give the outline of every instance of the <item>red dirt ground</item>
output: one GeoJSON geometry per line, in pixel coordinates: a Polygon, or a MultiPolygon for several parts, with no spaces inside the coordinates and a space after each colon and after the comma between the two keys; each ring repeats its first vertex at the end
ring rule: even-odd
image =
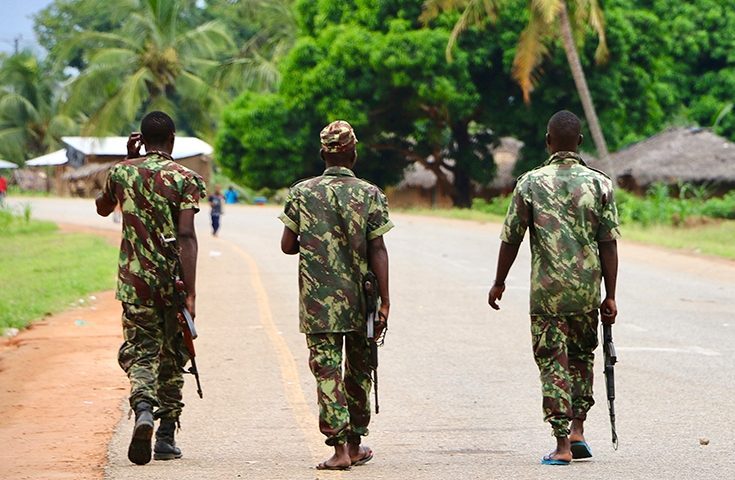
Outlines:
{"type": "MultiPolygon", "coordinates": [[[[111,291],[95,295],[97,300],[85,299],[84,305],[39,321],[12,339],[0,338],[0,459],[0,477],[4,480],[26,479],[45,480],[67,479],[82,480],[103,478],[108,446],[113,431],[120,418],[119,406],[127,393],[128,381],[116,362],[117,349],[122,341],[120,321],[121,307],[111,291]]],[[[85,229],[84,232],[101,234],[114,243],[119,242],[119,233],[85,229]]],[[[68,226],[61,231],[83,231],[68,226]]]]}

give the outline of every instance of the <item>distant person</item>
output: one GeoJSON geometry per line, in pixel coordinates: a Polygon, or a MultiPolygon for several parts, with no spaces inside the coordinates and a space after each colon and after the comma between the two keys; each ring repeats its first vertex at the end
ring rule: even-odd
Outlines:
{"type": "Polygon", "coordinates": [[[6,197],[7,195],[7,181],[5,177],[4,176],[0,176],[0,205],[3,205],[6,197]]]}
{"type": "Polygon", "coordinates": [[[371,269],[377,277],[381,304],[378,314],[380,319],[375,333],[378,339],[387,326],[390,304],[388,284],[388,254],[382,237],[394,226],[389,217],[386,197],[378,187],[355,177],[352,169],[357,159],[356,137],[351,126],[345,120],[329,123],[321,132],[321,155],[327,167],[322,176],[302,181],[291,188],[280,219],[285,224],[280,247],[285,254],[299,254],[300,330],[306,334],[306,342],[310,352],[309,364],[317,383],[320,431],[326,436],[326,444],[334,448],[334,454],[315,468],[322,470],[345,470],[373,459],[373,450],[361,444],[361,438],[367,435],[371,414],[369,397],[371,389],[370,344],[367,336],[362,285],[364,275],[371,269]]]}
{"type": "Polygon", "coordinates": [[[238,202],[238,195],[237,193],[232,186],[229,186],[225,193],[225,200],[227,204],[234,204],[238,202]]]}
{"type": "Polygon", "coordinates": [[[215,186],[214,193],[207,198],[211,209],[210,213],[211,219],[212,234],[216,237],[220,227],[220,218],[223,213],[223,204],[226,198],[222,195],[220,186],[215,186]]]}
{"type": "Polygon", "coordinates": [[[175,443],[174,435],[182,409],[183,368],[188,358],[177,318],[180,307],[175,289],[175,278],[180,277],[186,288],[185,306],[195,317],[197,241],[193,217],[199,210],[199,200],[205,196],[205,186],[199,175],[175,162],[171,156],[175,135],[174,122],[166,113],[155,111],[146,115],[141,122],[141,133],[132,133],[128,140],[126,158],[110,168],[104,189],[96,198],[97,213],[107,217],[119,203],[122,209],[123,218],[116,298],[122,302],[124,342],[118,353],[119,364],[127,374],[131,383],[130,405],[135,413],[135,424],[128,454],[129,461],[142,465],[151,460],[151,440],[155,419],[160,419],[154,450],[154,460],[180,459],[182,453],[175,443]],[[141,144],[145,146],[146,155],[140,156],[141,144]]]}
{"type": "Polygon", "coordinates": [[[560,111],[551,117],[547,126],[546,143],[551,156],[543,165],[522,175],[517,182],[501,234],[501,243],[495,281],[489,292],[489,305],[496,310],[505,288],[505,281],[527,229],[530,233],[532,268],[530,302],[531,328],[534,357],[539,369],[542,384],[544,417],[551,425],[557,448],[543,457],[541,463],[548,465],[568,465],[571,460],[592,457],[592,452],[584,437],[584,424],[588,411],[593,405],[593,379],[594,351],[597,345],[598,308],[604,324],[614,324],[617,313],[615,297],[618,261],[616,240],[620,234],[612,181],[602,173],[587,167],[576,150],[582,141],[580,120],[570,111],[560,111]],[[601,304],[601,278],[604,278],[606,295],[601,304]]]}

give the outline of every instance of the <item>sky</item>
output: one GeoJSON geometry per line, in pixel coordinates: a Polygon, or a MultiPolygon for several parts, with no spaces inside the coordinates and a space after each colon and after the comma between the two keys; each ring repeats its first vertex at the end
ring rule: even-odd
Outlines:
{"type": "Polygon", "coordinates": [[[40,49],[36,41],[33,29],[33,22],[31,16],[41,10],[48,5],[52,3],[52,0],[0,0],[0,39],[0,52],[12,53],[14,49],[14,40],[19,37],[19,48],[27,48],[40,49]]]}

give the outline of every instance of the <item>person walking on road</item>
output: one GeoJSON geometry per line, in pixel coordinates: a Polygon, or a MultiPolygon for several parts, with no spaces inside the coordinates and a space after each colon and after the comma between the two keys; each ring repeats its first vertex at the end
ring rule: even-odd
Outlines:
{"type": "Polygon", "coordinates": [[[222,194],[219,186],[215,186],[214,193],[209,196],[208,200],[210,207],[211,224],[213,236],[217,236],[220,226],[220,219],[223,212],[223,206],[225,198],[222,194]]]}
{"type": "Polygon", "coordinates": [[[543,411],[556,439],[556,449],[542,458],[542,464],[567,466],[573,459],[590,458],[592,453],[584,438],[584,423],[588,412],[594,403],[592,387],[593,379],[594,351],[597,345],[598,308],[604,324],[614,324],[617,313],[615,297],[618,262],[616,239],[620,237],[618,218],[612,182],[605,174],[587,167],[576,150],[582,141],[580,120],[570,111],[560,111],[549,119],[545,141],[551,156],[545,163],[521,176],[517,182],[503,227],[496,276],[488,298],[489,305],[496,310],[505,288],[505,279],[515,259],[526,230],[530,230],[532,264],[530,303],[531,327],[534,357],[539,369],[543,395],[543,411]],[[604,278],[606,296],[601,304],[600,278],[604,278]]]}
{"type": "Polygon", "coordinates": [[[367,435],[371,415],[369,398],[372,384],[369,365],[370,341],[367,337],[362,279],[370,269],[376,274],[381,302],[375,335],[378,339],[387,326],[390,304],[388,282],[388,256],[383,237],[393,226],[389,216],[386,197],[378,187],[356,177],[352,170],[357,159],[357,139],[351,126],[345,121],[334,121],[321,130],[321,156],[327,166],[321,176],[299,182],[291,188],[280,220],[285,224],[280,247],[285,254],[299,254],[300,330],[306,334],[306,342],[310,352],[309,364],[317,384],[320,430],[326,437],[326,444],[334,448],[334,454],[315,468],[322,470],[345,470],[373,459],[373,450],[361,444],[361,438],[367,435]],[[346,358],[343,365],[343,344],[346,358]]]}
{"type": "Polygon", "coordinates": [[[238,202],[238,195],[236,191],[234,190],[233,186],[229,186],[224,195],[226,203],[229,204],[234,204],[238,202]]]}
{"type": "Polygon", "coordinates": [[[188,359],[177,317],[181,307],[175,287],[176,278],[180,277],[186,289],[185,306],[195,317],[197,241],[193,217],[199,210],[199,202],[205,195],[205,186],[199,175],[175,162],[171,156],[174,144],[175,128],[173,120],[164,112],[154,111],[145,116],[141,123],[141,133],[131,133],[127,144],[128,156],[110,169],[104,189],[96,198],[97,213],[107,217],[119,203],[122,210],[122,240],[120,250],[116,298],[122,302],[124,342],[118,353],[119,364],[127,374],[131,384],[130,405],[136,420],[128,454],[130,461],[137,464],[147,464],[151,458],[151,441],[155,419],[160,419],[154,450],[155,460],[168,460],[182,457],[181,450],[175,445],[174,434],[182,408],[183,367],[188,359]],[[140,156],[141,144],[145,146],[146,155],[140,156]]]}

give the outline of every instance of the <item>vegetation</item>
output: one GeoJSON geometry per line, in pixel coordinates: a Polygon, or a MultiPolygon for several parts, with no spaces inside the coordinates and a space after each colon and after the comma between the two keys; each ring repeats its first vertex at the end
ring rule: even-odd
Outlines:
{"type": "Polygon", "coordinates": [[[0,284],[13,287],[0,289],[0,330],[9,327],[22,328],[46,314],[59,311],[91,292],[109,289],[114,285],[116,249],[101,238],[91,235],[59,233],[54,224],[30,219],[30,210],[26,208],[24,212],[18,214],[0,208],[0,241],[2,245],[0,252],[0,284]]]}
{"type": "MultiPolygon", "coordinates": [[[[560,38],[594,140],[597,151],[602,159],[607,159],[609,154],[580,60],[574,34],[578,39],[584,37],[585,27],[591,27],[600,39],[594,56],[597,63],[604,63],[608,58],[608,51],[605,37],[604,16],[599,3],[595,0],[536,0],[528,2],[529,16],[528,24],[520,34],[513,62],[512,76],[518,83],[522,90],[524,101],[528,104],[538,76],[538,71],[548,51],[548,45],[560,38]]],[[[437,17],[441,10],[462,9],[462,14],[455,25],[447,46],[447,57],[451,60],[451,53],[459,35],[471,26],[483,26],[488,20],[497,21],[499,12],[505,5],[504,0],[426,0],[422,19],[427,22],[437,17]]]]}

